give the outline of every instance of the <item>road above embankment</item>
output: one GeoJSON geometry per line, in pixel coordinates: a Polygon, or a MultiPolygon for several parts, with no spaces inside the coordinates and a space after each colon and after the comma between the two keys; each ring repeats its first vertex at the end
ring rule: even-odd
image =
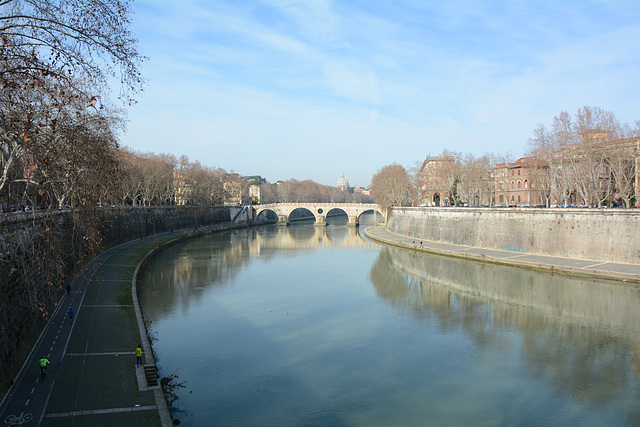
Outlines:
{"type": "Polygon", "coordinates": [[[390,232],[383,223],[376,226],[368,227],[365,231],[365,236],[375,241],[402,248],[470,260],[510,266],[578,277],[590,277],[621,281],[640,285],[640,265],[606,262],[549,256],[524,254],[490,249],[465,246],[432,241],[398,234],[390,232]]]}

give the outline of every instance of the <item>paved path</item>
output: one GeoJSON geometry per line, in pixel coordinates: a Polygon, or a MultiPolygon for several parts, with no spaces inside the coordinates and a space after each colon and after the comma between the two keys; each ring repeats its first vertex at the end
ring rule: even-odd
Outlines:
{"type": "Polygon", "coordinates": [[[510,265],[583,277],[586,276],[640,283],[640,265],[625,264],[535,255],[497,250],[470,247],[431,241],[393,233],[387,230],[385,226],[378,225],[369,227],[365,230],[365,235],[373,240],[392,245],[422,251],[506,265],[510,265]]]}
{"type": "Polygon", "coordinates": [[[129,242],[106,251],[96,258],[72,282],[72,291],[62,298],[50,322],[45,328],[12,387],[0,407],[0,425],[83,426],[172,426],[165,398],[159,386],[147,387],[142,368],[136,368],[135,348],[143,343],[143,363],[155,365],[135,294],[135,278],[140,261],[154,248],[177,237],[179,233],[164,233],[129,242]],[[44,355],[51,361],[46,378],[41,382],[37,361],[44,355]],[[71,306],[76,313],[72,323],[66,314],[71,306]]]}

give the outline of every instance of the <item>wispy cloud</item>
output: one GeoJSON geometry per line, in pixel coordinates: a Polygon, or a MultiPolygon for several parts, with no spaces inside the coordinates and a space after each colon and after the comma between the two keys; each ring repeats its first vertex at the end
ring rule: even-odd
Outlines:
{"type": "Polygon", "coordinates": [[[522,154],[536,122],[548,122],[563,109],[573,113],[582,105],[595,105],[613,111],[624,121],[636,121],[640,83],[637,78],[640,66],[640,6],[633,2],[576,1],[489,2],[404,0],[389,2],[317,0],[185,1],[135,0],[137,14],[134,30],[140,39],[140,49],[151,58],[145,70],[150,84],[138,107],[131,111],[129,129],[122,143],[140,150],[185,154],[206,164],[249,174],[262,174],[269,179],[311,179],[332,185],[343,171],[352,183],[367,186],[373,172],[394,161],[408,166],[446,148],[471,153],[491,152],[522,154]]]}

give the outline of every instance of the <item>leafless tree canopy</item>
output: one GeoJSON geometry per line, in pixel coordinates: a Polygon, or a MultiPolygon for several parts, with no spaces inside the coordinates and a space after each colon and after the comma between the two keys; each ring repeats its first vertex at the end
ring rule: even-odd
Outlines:
{"type": "Polygon", "coordinates": [[[393,206],[401,206],[410,202],[410,187],[411,183],[408,174],[403,166],[394,163],[383,167],[373,176],[371,184],[371,194],[375,202],[379,204],[384,209],[393,206]]]}
{"type": "MultiPolygon", "coordinates": [[[[408,171],[409,181],[407,189],[411,203],[429,206],[489,206],[500,205],[539,206],[574,205],[599,207],[613,205],[630,207],[639,198],[635,191],[638,187],[636,166],[640,161],[640,121],[636,122],[634,127],[620,122],[613,113],[596,107],[584,106],[573,116],[564,111],[554,118],[550,127],[539,124],[528,142],[526,156],[514,162],[511,154],[499,155],[488,153],[478,156],[445,150],[438,156],[431,156],[408,171]]],[[[393,205],[399,202],[386,201],[397,188],[381,191],[382,183],[388,185],[381,177],[389,174],[393,164],[378,172],[372,184],[372,192],[377,201],[393,205]]]]}
{"type": "Polygon", "coordinates": [[[122,83],[120,94],[126,102],[132,102],[132,96],[142,89],[141,64],[144,59],[136,50],[136,41],[129,32],[130,7],[126,1],[71,0],[65,1],[41,0],[7,0],[0,3],[0,201],[6,205],[32,205],[38,199],[59,207],[68,204],[92,206],[97,195],[104,194],[107,186],[114,182],[116,168],[114,158],[117,145],[116,134],[123,124],[123,111],[111,106],[106,83],[111,76],[119,76],[122,83]]]}
{"type": "Polygon", "coordinates": [[[324,185],[315,182],[311,180],[300,181],[293,179],[273,184],[267,183],[260,184],[261,197],[260,198],[260,203],[293,203],[298,202],[302,203],[307,202],[334,203],[369,203],[373,200],[370,196],[348,191],[343,191],[337,188],[324,185]]]}
{"type": "Polygon", "coordinates": [[[3,66],[0,74],[3,84],[35,83],[46,77],[50,77],[58,83],[69,85],[84,81],[84,89],[99,90],[104,89],[109,76],[119,76],[123,85],[122,93],[126,95],[141,90],[143,84],[140,68],[143,57],[136,51],[136,42],[129,30],[131,11],[128,1],[108,0],[7,0],[0,2],[0,34],[2,45],[0,49],[3,66]]]}
{"type": "Polygon", "coordinates": [[[528,143],[528,154],[539,163],[535,169],[540,190],[547,206],[556,203],[566,206],[573,204],[601,207],[605,204],[620,202],[629,208],[635,195],[636,160],[638,147],[636,138],[640,136],[640,126],[637,121],[634,129],[628,124],[621,124],[612,112],[605,111],[597,107],[585,107],[579,109],[573,117],[566,112],[562,112],[554,118],[550,129],[539,123],[528,143]]]}

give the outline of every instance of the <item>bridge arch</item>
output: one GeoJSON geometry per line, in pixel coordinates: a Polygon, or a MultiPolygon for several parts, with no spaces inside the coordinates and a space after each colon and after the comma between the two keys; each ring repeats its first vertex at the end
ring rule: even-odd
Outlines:
{"type": "Polygon", "coordinates": [[[360,218],[363,214],[367,213],[372,212],[377,215],[381,215],[380,216],[384,222],[384,218],[385,218],[381,210],[371,209],[367,210],[365,210],[361,212],[357,215],[357,221],[358,225],[360,222],[360,218]]]}
{"type": "Polygon", "coordinates": [[[317,213],[312,211],[306,207],[301,206],[299,207],[295,207],[290,210],[287,214],[287,216],[290,220],[292,215],[292,214],[297,211],[302,211],[311,213],[314,217],[317,222],[318,220],[318,215],[317,213]]]}
{"type": "Polygon", "coordinates": [[[269,217],[276,220],[278,219],[278,214],[275,210],[271,209],[263,209],[256,213],[254,210],[254,220],[257,221],[261,221],[265,220],[266,221],[270,219],[269,217]],[[262,216],[262,218],[259,217],[262,216]]]}

